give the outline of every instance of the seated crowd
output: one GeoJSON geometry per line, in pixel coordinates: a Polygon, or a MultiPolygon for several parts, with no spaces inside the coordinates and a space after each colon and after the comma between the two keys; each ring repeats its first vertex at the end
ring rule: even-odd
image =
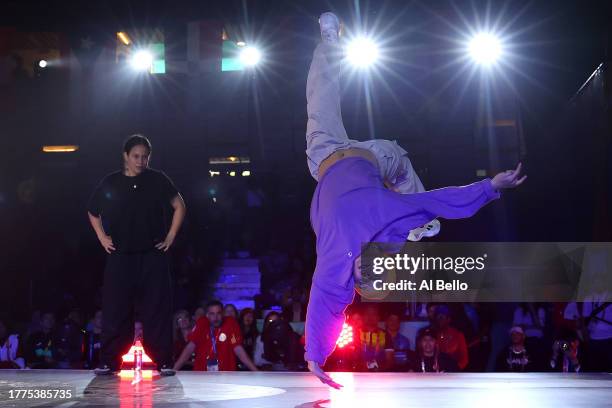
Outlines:
{"type": "MultiPolygon", "coordinates": [[[[612,312],[610,305],[598,306],[596,318],[586,323],[578,316],[586,304],[549,305],[523,304],[517,306],[510,329],[502,332],[503,347],[492,348],[495,322],[487,320],[482,306],[477,304],[421,304],[422,314],[406,320],[406,314],[393,309],[387,310],[382,321],[380,311],[385,304],[363,303],[351,306],[347,313],[353,336],[352,341],[339,345],[327,361],[324,369],[332,371],[456,372],[465,371],[534,372],[549,371],[570,372],[593,371],[612,371],[609,346],[612,337],[608,317],[612,312]],[[411,324],[411,332],[402,329],[411,324]]],[[[302,314],[278,310],[237,309],[234,305],[211,300],[193,311],[179,310],[174,315],[174,369],[220,371],[247,370],[306,371],[302,314]]],[[[31,323],[17,331],[0,320],[0,368],[22,369],[33,368],[90,369],[97,366],[99,359],[103,315],[98,310],[86,324],[82,322],[79,311],[75,309],[59,320],[52,311],[34,312],[31,323]]],[[[146,351],[146,329],[138,320],[134,326],[134,340],[142,340],[146,351]]]]}

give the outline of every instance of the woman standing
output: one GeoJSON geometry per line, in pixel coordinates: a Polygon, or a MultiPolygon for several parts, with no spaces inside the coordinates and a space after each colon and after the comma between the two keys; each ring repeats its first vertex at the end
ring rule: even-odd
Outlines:
{"type": "Polygon", "coordinates": [[[130,346],[133,334],[134,309],[137,305],[146,332],[145,346],[163,375],[173,375],[173,371],[168,369],[172,366],[172,315],[170,263],[167,251],[172,245],[184,219],[186,210],[183,199],[170,179],[164,173],[148,168],[152,149],[150,141],[141,135],[133,135],[125,142],[123,151],[124,169],[107,175],[96,188],[88,204],[89,220],[104,250],[108,253],[104,277],[103,300],[103,325],[101,359],[101,366],[95,370],[97,374],[108,374],[119,369],[121,356],[130,346]]]}

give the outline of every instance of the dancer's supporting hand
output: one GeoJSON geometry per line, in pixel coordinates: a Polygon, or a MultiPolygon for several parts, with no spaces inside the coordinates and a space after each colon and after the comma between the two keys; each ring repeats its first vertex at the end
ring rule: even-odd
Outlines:
{"type": "Polygon", "coordinates": [[[509,170],[500,173],[495,176],[491,181],[492,187],[496,190],[506,189],[510,188],[514,188],[520,185],[524,182],[527,177],[526,175],[520,177],[522,166],[520,162],[515,170],[509,170]]]}
{"type": "Polygon", "coordinates": [[[312,373],[318,377],[320,381],[327,385],[336,389],[341,389],[342,385],[337,383],[326,373],[322,370],[317,362],[308,360],[308,368],[312,373]]]}

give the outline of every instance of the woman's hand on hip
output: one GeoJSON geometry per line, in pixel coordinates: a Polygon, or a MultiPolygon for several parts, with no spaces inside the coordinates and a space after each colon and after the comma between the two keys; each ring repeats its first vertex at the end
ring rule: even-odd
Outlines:
{"type": "Polygon", "coordinates": [[[156,248],[165,252],[171,247],[175,239],[175,235],[170,233],[168,233],[168,234],[165,239],[165,240],[155,245],[156,248]]]}
{"type": "Polygon", "coordinates": [[[105,234],[98,237],[101,244],[107,253],[111,253],[116,250],[115,249],[112,239],[112,237],[105,234]]]}

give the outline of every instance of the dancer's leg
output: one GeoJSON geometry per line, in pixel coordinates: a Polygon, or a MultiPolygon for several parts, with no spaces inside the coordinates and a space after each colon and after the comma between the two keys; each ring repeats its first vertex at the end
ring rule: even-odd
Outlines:
{"type": "Polygon", "coordinates": [[[349,141],[342,120],[340,102],[339,69],[339,46],[334,43],[322,42],[315,49],[308,76],[306,89],[308,121],[306,134],[308,165],[313,177],[318,180],[318,169],[321,162],[336,150],[349,148],[349,141]]]}

